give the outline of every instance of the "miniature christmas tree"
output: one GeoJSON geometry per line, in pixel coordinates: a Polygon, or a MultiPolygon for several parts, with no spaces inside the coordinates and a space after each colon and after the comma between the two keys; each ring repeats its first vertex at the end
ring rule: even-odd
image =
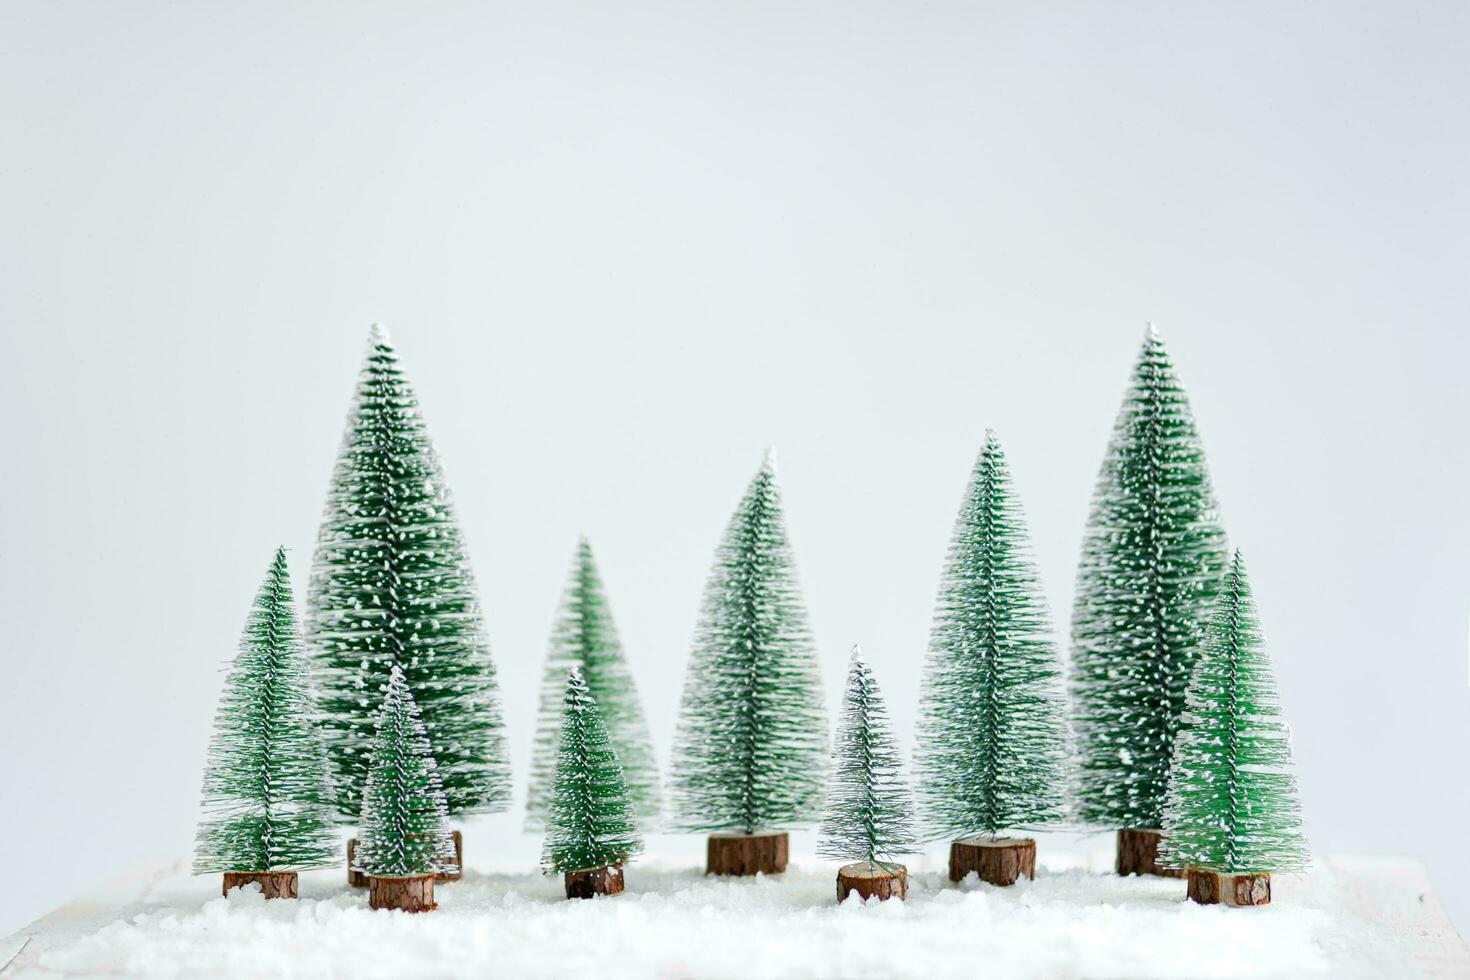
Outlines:
{"type": "Polygon", "coordinates": [[[266,897],[297,897],[297,871],[330,865],[335,841],[327,762],[313,725],[315,711],[302,658],[284,549],[278,549],[251,611],[217,711],[203,787],[206,815],[198,830],[194,873],[224,873],[224,890],[257,881],[266,897]]]}
{"type": "Polygon", "coordinates": [[[385,331],[374,326],[320,532],[309,596],[308,644],[318,667],[324,730],[333,764],[340,817],[349,824],[360,810],[376,713],[372,692],[380,691],[393,667],[401,668],[417,695],[451,815],[502,811],[510,804],[510,781],[496,682],[472,576],[445,483],[416,402],[385,331]]]}
{"type": "Polygon", "coordinates": [[[394,664],[390,669],[374,739],[368,757],[360,820],[361,834],[355,852],[355,867],[369,877],[372,907],[399,907],[411,912],[433,909],[433,876],[454,868],[454,845],[447,828],[447,802],[427,732],[404,671],[394,664]]]}
{"type": "Polygon", "coordinates": [[[589,898],[596,894],[617,894],[623,890],[622,865],[642,848],[634,823],[634,802],[598,704],[576,665],[569,669],[564,692],[562,718],[542,862],[548,873],[563,873],[568,898],[589,898]]]}
{"type": "Polygon", "coordinates": [[[1189,678],[1209,610],[1225,573],[1226,544],[1200,443],[1186,398],[1160,337],[1150,325],[1100,474],[1081,561],[1073,619],[1073,687],[1080,760],[1080,816],[1087,822],[1118,829],[1118,873],[1168,873],[1155,860],[1169,768],[1189,678]]]}
{"type": "Polygon", "coordinates": [[[1064,818],[1066,730],[1061,664],[1029,543],[1029,536],[1004,453],[994,434],[988,432],[956,521],[940,592],[924,681],[919,740],[920,795],[932,835],[957,839],[951,845],[950,877],[957,882],[972,870],[994,884],[1009,885],[1021,874],[1034,878],[1035,840],[1000,836],[1007,830],[1048,826],[1064,818]]]}
{"type": "Polygon", "coordinates": [[[786,533],[772,455],[768,454],[727,526],[709,579],[684,690],[671,781],[678,822],[688,831],[724,831],[709,838],[709,872],[747,874],[784,870],[789,838],[780,828],[808,822],[820,804],[824,772],[826,734],[818,669],[786,533]]]}
{"type": "Polygon", "coordinates": [[[912,800],[902,778],[900,760],[878,685],[857,646],[853,648],[842,715],[835,744],[833,773],[820,833],[819,855],[835,859],[861,859],[839,870],[837,894],[840,902],[853,890],[865,899],[876,896],[881,899],[906,896],[907,873],[904,865],[893,862],[894,856],[916,850],[912,800]]]}
{"type": "Polygon", "coordinates": [[[534,829],[544,825],[561,735],[567,670],[577,666],[599,708],[624,773],[641,824],[651,826],[661,812],[661,787],[647,726],[634,682],[628,669],[590,546],[585,537],[580,540],[547,657],[527,804],[527,826],[534,829]]]}
{"type": "Polygon", "coordinates": [[[1270,899],[1270,873],[1304,871],[1309,863],[1291,765],[1289,734],[1281,716],[1274,683],[1243,561],[1237,550],[1215,607],[1188,691],[1183,723],[1176,743],[1164,816],[1164,836],[1158,860],[1166,866],[1190,871],[1190,897],[1205,904],[1221,901],[1238,905],[1266,904],[1270,899]]]}

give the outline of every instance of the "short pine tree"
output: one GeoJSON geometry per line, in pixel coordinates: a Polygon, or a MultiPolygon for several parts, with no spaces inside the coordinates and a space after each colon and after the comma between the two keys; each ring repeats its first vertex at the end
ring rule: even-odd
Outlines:
{"type": "Polygon", "coordinates": [[[382,877],[427,875],[451,870],[455,867],[453,840],[447,828],[448,816],[446,798],[421,715],[403,671],[395,665],[390,671],[373,743],[368,758],[354,868],[368,875],[382,877]]]}
{"type": "Polygon", "coordinates": [[[327,762],[316,731],[306,668],[302,658],[284,549],[279,549],[256,597],[218,707],[203,786],[206,815],[198,829],[194,873],[296,871],[331,865],[334,856],[335,834],[327,762]]]}
{"type": "Polygon", "coordinates": [[[1160,336],[1150,325],[1101,470],[1080,564],[1072,628],[1074,709],[1080,759],[1080,817],[1107,828],[1160,828],[1169,767],[1191,670],[1211,605],[1225,573],[1226,546],[1202,448],[1186,398],[1160,336]]]}
{"type": "Polygon", "coordinates": [[[577,666],[569,670],[564,690],[562,722],[548,813],[542,863],[547,872],[565,873],[622,864],[643,847],[635,826],[634,804],[629,787],[595,699],[577,666]]]}
{"type": "Polygon", "coordinates": [[[1061,664],[1031,551],[1028,533],[1005,456],[994,434],[988,433],[956,521],[939,597],[924,680],[919,733],[920,794],[930,835],[956,839],[982,833],[995,837],[1005,830],[1053,825],[1065,816],[1067,729],[1061,664]]]}
{"type": "Polygon", "coordinates": [[[1183,723],[1176,743],[1164,816],[1164,835],[1159,860],[1167,867],[1200,869],[1231,875],[1303,871],[1309,863],[1291,765],[1290,746],[1243,561],[1237,551],[1210,621],[1189,689],[1183,723]]]}
{"type": "Polygon", "coordinates": [[[445,483],[416,402],[385,331],[374,326],[319,535],[308,605],[308,644],[317,665],[324,728],[334,769],[340,817],[349,824],[359,812],[377,711],[374,697],[395,665],[403,670],[418,699],[452,814],[503,811],[510,803],[510,781],[496,677],[484,632],[475,587],[445,483]]]}
{"type": "Polygon", "coordinates": [[[786,533],[772,455],[767,456],[727,526],[708,583],[684,689],[671,778],[671,790],[679,826],[686,831],[734,831],[750,833],[808,822],[821,804],[826,752],[826,734],[820,677],[786,533]]]}
{"type": "Polygon", "coordinates": [[[648,731],[636,686],[626,664],[607,598],[586,537],[580,540],[547,657],[527,803],[527,827],[538,828],[544,825],[561,735],[567,670],[577,666],[597,704],[621,763],[641,825],[653,826],[661,812],[661,786],[648,731]]]}
{"type": "Polygon", "coordinates": [[[889,864],[896,856],[913,852],[919,846],[913,827],[913,802],[901,774],[900,758],[878,685],[858,648],[854,647],[844,697],[843,711],[834,748],[832,777],[820,830],[819,855],[833,859],[866,861],[871,866],[889,864]]]}

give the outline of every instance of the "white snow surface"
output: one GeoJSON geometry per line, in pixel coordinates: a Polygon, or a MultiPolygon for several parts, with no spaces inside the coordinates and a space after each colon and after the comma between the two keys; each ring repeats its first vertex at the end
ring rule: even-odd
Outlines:
{"type": "Polygon", "coordinates": [[[1419,865],[1394,859],[1338,858],[1320,862],[1309,876],[1276,879],[1272,906],[1251,910],[1188,904],[1181,880],[1117,877],[1107,872],[1109,839],[1041,838],[1039,877],[1004,889],[970,880],[956,887],[945,880],[942,847],[912,859],[909,901],[835,903],[835,863],[809,859],[811,834],[792,835],[797,860],[784,876],[750,879],[706,878],[701,872],[699,838],[654,836],[647,841],[654,857],[629,865],[624,895],[587,901],[566,901],[560,880],[531,871],[541,841],[534,836],[466,829],[466,878],[436,887],[439,911],[419,915],[369,910],[365,891],[350,889],[339,871],[303,874],[300,901],[264,901],[255,890],[219,897],[219,876],[190,878],[184,861],[127,878],[50,915],[0,943],[0,974],[5,977],[108,976],[193,977],[566,977],[976,977],[1470,976],[1470,953],[1438,907],[1419,865]],[[498,841],[507,853],[478,865],[473,857],[498,841]]]}

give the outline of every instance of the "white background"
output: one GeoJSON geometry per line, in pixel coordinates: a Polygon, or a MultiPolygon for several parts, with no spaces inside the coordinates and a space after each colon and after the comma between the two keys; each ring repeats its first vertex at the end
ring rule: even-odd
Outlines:
{"type": "Polygon", "coordinates": [[[201,765],[220,675],[274,546],[285,542],[302,584],[369,321],[390,324],[442,454],[483,591],[522,789],[543,646],[579,529],[592,536],[662,755],[666,753],[700,591],[719,531],[768,442],[779,445],[792,535],[833,696],[851,643],[862,641],[907,735],[947,533],[986,426],[997,428],[1012,458],[1055,614],[1064,625],[1093,478],[1147,318],[1159,323],[1194,402],[1232,540],[1246,551],[1296,742],[1300,781],[1317,850],[1404,853],[1424,858],[1462,925],[1470,921],[1470,854],[1466,842],[1467,419],[1470,10],[1460,4],[772,4],[32,3],[0,5],[0,385],[1,847],[0,934],[132,863],[190,849],[201,765]]]}

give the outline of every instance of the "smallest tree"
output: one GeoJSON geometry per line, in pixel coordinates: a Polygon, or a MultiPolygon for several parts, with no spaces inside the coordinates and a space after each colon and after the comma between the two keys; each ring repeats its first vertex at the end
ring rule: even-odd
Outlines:
{"type": "Polygon", "coordinates": [[[643,847],[635,825],[635,807],[625,777],[597,705],[578,667],[573,666],[568,673],[542,862],[547,873],[563,873],[568,898],[589,898],[596,894],[615,894],[623,891],[622,864],[643,847]]]}
{"type": "Polygon", "coordinates": [[[1304,871],[1309,861],[1293,776],[1288,732],[1280,714],[1275,686],[1243,560],[1237,550],[1215,607],[1187,694],[1183,722],[1171,765],[1160,860],[1165,866],[1189,870],[1189,897],[1204,904],[1258,905],[1270,902],[1270,873],[1304,871]]]}
{"type": "Polygon", "coordinates": [[[840,723],[834,748],[832,777],[820,830],[819,852],[824,858],[859,860],[842,868],[838,877],[838,901],[855,891],[863,897],[902,898],[906,895],[906,867],[893,861],[894,856],[917,850],[912,798],[902,776],[900,759],[879,687],[858,646],[853,647],[840,723]]]}
{"type": "Polygon", "coordinates": [[[267,898],[297,896],[297,871],[330,865],[335,840],[326,758],[313,727],[314,710],[301,653],[284,548],[278,550],[257,594],[218,707],[203,785],[205,816],[198,829],[194,873],[224,873],[224,890],[257,881],[267,898]]]}
{"type": "Polygon", "coordinates": [[[454,846],[446,826],[448,818],[445,794],[421,715],[401,668],[392,666],[369,758],[354,868],[369,876],[371,907],[426,911],[433,908],[433,876],[454,871],[454,846]]]}

